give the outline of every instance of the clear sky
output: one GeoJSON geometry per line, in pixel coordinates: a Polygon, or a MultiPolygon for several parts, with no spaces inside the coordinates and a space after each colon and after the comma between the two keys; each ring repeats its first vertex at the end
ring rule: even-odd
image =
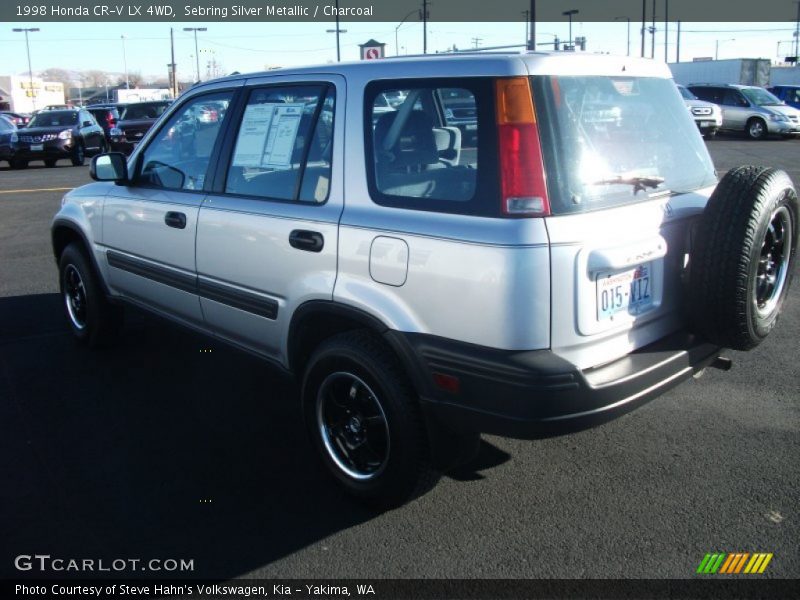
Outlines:
{"type": "MultiPolygon", "coordinates": [[[[199,23],[5,23],[0,26],[0,74],[20,74],[27,71],[24,34],[11,32],[12,27],[39,27],[42,31],[30,34],[31,59],[34,72],[53,67],[75,70],[98,70],[123,73],[123,34],[128,71],[165,78],[170,60],[169,27],[175,28],[176,63],[180,80],[194,80],[195,52],[193,35],[182,30],[184,26],[207,27],[209,31],[198,34],[202,73],[211,56],[223,66],[223,73],[259,71],[271,66],[290,66],[330,62],[336,59],[335,35],[325,31],[334,27],[329,23],[239,23],[221,22],[199,23]]],[[[713,57],[718,48],[719,58],[757,57],[774,59],[792,54],[794,23],[683,23],[680,47],[683,62],[699,56],[713,57]]],[[[428,26],[428,52],[443,51],[455,45],[460,49],[472,48],[476,42],[482,47],[525,43],[525,23],[455,23],[431,22],[428,26]]],[[[387,55],[422,53],[422,23],[408,22],[399,27],[395,46],[396,23],[344,23],[340,26],[348,32],[341,34],[342,60],[358,60],[358,44],[373,38],[386,44],[387,55]]],[[[627,52],[627,22],[622,21],[609,23],[573,23],[573,36],[587,36],[587,51],[623,54],[627,52]]],[[[552,41],[553,37],[568,38],[568,23],[538,23],[538,42],[552,41]]],[[[664,61],[664,23],[657,23],[655,58],[664,61]]],[[[631,54],[640,55],[639,23],[630,22],[631,54]]],[[[669,61],[675,61],[677,26],[672,22],[669,27],[669,61]]],[[[646,40],[646,52],[649,57],[651,44],[649,33],[646,40]]]]}

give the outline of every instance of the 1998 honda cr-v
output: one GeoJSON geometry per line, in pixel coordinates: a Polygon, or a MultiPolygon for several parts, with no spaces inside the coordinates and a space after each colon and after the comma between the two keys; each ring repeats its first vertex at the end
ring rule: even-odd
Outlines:
{"type": "Polygon", "coordinates": [[[440,470],[472,456],[481,432],[529,438],[582,428],[623,414],[709,366],[727,367],[721,348],[749,349],[761,342],[775,325],[790,283],[797,242],[798,200],[787,174],[760,166],[735,168],[719,182],[704,143],[665,66],[635,58],[550,53],[395,59],[235,76],[198,85],[174,103],[128,158],[112,153],[95,158],[91,172],[97,182],[68,192],[53,223],[52,236],[66,315],[77,339],[95,345],[117,332],[125,303],[142,307],[261,356],[300,378],[302,407],[311,437],[329,471],[355,497],[384,505],[398,504],[431,486],[440,470]],[[475,131],[467,143],[460,128],[448,123],[444,90],[475,106],[475,131]],[[217,106],[218,119],[201,123],[197,106],[217,106]],[[402,99],[387,110],[384,97],[402,99]]]}

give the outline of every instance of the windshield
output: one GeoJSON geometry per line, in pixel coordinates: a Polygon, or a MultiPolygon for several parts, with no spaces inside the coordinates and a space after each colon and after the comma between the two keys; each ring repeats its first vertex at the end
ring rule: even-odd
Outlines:
{"type": "Polygon", "coordinates": [[[678,91],[679,89],[681,95],[684,99],[691,100],[697,100],[698,98],[684,86],[678,85],[678,91]]]}
{"type": "Polygon", "coordinates": [[[78,115],[76,111],[47,111],[38,113],[30,120],[28,128],[41,127],[47,127],[70,126],[78,123],[78,115]]]}
{"type": "Polygon", "coordinates": [[[759,106],[774,106],[783,104],[783,102],[771,93],[761,88],[742,88],[741,91],[746,98],[752,103],[759,106]]]}
{"type": "Polygon", "coordinates": [[[532,80],[546,170],[551,207],[554,213],[578,212],[643,201],[655,194],[688,192],[716,183],[714,168],[704,142],[671,79],[604,76],[534,76],[532,80]]]}

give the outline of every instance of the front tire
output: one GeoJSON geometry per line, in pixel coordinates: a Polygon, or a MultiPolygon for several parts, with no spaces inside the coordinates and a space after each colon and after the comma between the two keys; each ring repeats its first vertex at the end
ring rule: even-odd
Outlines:
{"type": "Polygon", "coordinates": [[[761,140],[767,137],[768,133],[767,124],[763,119],[753,117],[747,123],[746,128],[746,132],[750,140],[761,140]]]}
{"type": "Polygon", "coordinates": [[[44,161],[46,167],[49,168],[53,168],[57,166],[57,160],[55,159],[48,159],[44,161]]]}
{"type": "Polygon", "coordinates": [[[71,158],[71,162],[73,166],[83,166],[85,162],[85,149],[81,143],[77,143],[72,153],[71,158]]]}
{"type": "Polygon", "coordinates": [[[355,331],[337,335],[324,342],[314,353],[305,371],[302,388],[302,398],[305,420],[309,435],[326,469],[348,493],[364,503],[383,508],[397,506],[431,489],[440,475],[431,465],[425,427],[417,397],[394,355],[374,336],[364,331],[355,331]]]}
{"type": "Polygon", "coordinates": [[[761,343],[775,326],[791,283],[797,253],[799,204],[797,194],[786,172],[766,167],[743,166],[732,170],[723,177],[710,199],[701,218],[691,257],[690,305],[695,330],[716,344],[738,350],[749,350],[761,343]]]}
{"type": "Polygon", "coordinates": [[[11,169],[19,170],[20,169],[26,169],[28,166],[28,161],[19,159],[13,159],[9,161],[11,169]]]}
{"type": "Polygon", "coordinates": [[[72,333],[79,342],[92,346],[97,346],[109,341],[118,333],[122,322],[122,309],[109,303],[103,292],[96,275],[80,246],[74,243],[65,248],[59,260],[60,288],[66,316],[72,333]]]}

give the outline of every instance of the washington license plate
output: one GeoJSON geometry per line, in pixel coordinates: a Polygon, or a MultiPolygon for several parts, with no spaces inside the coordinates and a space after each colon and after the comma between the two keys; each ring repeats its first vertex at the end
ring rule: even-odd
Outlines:
{"type": "Polygon", "coordinates": [[[625,312],[635,315],[643,312],[652,306],[653,300],[653,287],[652,268],[651,264],[647,263],[622,272],[606,273],[600,273],[596,280],[597,306],[597,319],[600,321],[612,318],[616,313],[625,312]]]}

